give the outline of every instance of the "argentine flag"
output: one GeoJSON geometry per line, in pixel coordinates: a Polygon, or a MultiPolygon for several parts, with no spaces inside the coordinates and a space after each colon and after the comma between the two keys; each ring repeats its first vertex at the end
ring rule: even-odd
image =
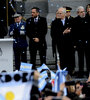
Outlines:
{"type": "Polygon", "coordinates": [[[43,64],[42,66],[37,68],[37,71],[40,72],[43,70],[47,69],[48,70],[50,69],[46,66],[48,65],[43,64]]]}
{"type": "Polygon", "coordinates": [[[30,72],[32,69],[32,64],[21,62],[20,69],[20,71],[26,71],[30,72]]]}
{"type": "Polygon", "coordinates": [[[39,91],[42,91],[45,87],[47,83],[45,79],[49,77],[48,76],[47,71],[42,71],[44,72],[40,73],[40,76],[38,82],[39,91]]]}
{"type": "MultiPolygon", "coordinates": [[[[57,92],[61,91],[60,90],[60,84],[65,82],[66,81],[66,77],[67,73],[66,68],[62,70],[58,67],[58,69],[56,73],[54,84],[53,88],[52,86],[52,91],[57,92]]],[[[64,90],[64,95],[67,95],[67,91],[65,87],[64,90]]]]}
{"type": "Polygon", "coordinates": [[[53,86],[54,82],[54,81],[56,74],[47,67],[47,65],[43,64],[41,67],[37,68],[38,72],[40,72],[39,83],[39,90],[42,91],[45,87],[47,83],[46,79],[49,78],[50,81],[48,82],[52,83],[53,86]],[[49,77],[48,75],[48,71],[50,75],[49,77]]]}

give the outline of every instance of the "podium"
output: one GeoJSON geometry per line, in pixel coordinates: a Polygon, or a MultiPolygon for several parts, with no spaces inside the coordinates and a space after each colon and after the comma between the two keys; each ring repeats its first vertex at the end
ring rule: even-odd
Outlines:
{"type": "Polygon", "coordinates": [[[4,71],[9,72],[13,72],[13,43],[14,39],[8,38],[3,38],[5,39],[0,39],[0,72],[4,71]]]}

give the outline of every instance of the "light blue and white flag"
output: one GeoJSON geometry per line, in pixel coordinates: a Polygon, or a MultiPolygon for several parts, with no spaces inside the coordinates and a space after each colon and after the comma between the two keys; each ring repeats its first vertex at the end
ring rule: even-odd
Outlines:
{"type": "Polygon", "coordinates": [[[47,71],[44,71],[41,73],[40,74],[39,80],[45,78],[49,77],[48,76],[47,71]]]}
{"type": "Polygon", "coordinates": [[[40,76],[38,82],[39,91],[42,91],[45,87],[47,83],[45,79],[49,77],[48,76],[47,71],[44,71],[40,73],[40,76]]]}
{"type": "Polygon", "coordinates": [[[61,70],[59,65],[57,63],[57,70],[61,70]]]}
{"type": "Polygon", "coordinates": [[[29,71],[29,73],[32,69],[32,64],[21,62],[20,69],[20,71],[29,71]]]}
{"type": "Polygon", "coordinates": [[[54,85],[54,81],[55,79],[56,73],[54,73],[54,72],[50,70],[51,78],[50,82],[52,85],[53,86],[54,85]]]}
{"type": "Polygon", "coordinates": [[[41,67],[37,68],[38,72],[40,72],[39,82],[38,86],[39,84],[39,90],[42,91],[46,85],[47,83],[46,78],[49,78],[50,81],[48,82],[52,83],[53,86],[54,82],[54,81],[56,74],[52,71],[51,71],[44,63],[41,67]],[[48,72],[50,75],[51,76],[48,76],[48,72]]]}
{"type": "Polygon", "coordinates": [[[42,91],[45,87],[47,83],[46,78],[48,78],[48,75],[47,70],[50,71],[50,70],[44,63],[42,66],[37,68],[37,70],[40,74],[40,76],[38,82],[39,91],[42,91]]]}
{"type": "MultiPolygon", "coordinates": [[[[66,76],[68,72],[67,73],[66,68],[62,70],[60,69],[61,70],[57,70],[55,78],[54,85],[52,89],[52,91],[57,92],[61,91],[60,90],[60,84],[65,82],[66,80],[66,76]]],[[[67,91],[65,87],[64,90],[64,95],[67,95],[67,91]]]]}
{"type": "Polygon", "coordinates": [[[44,69],[48,69],[48,70],[50,69],[46,66],[48,65],[43,64],[42,66],[37,68],[37,71],[40,72],[44,69]]]}
{"type": "Polygon", "coordinates": [[[46,78],[41,78],[40,80],[39,78],[38,88],[39,86],[39,91],[42,91],[45,87],[47,83],[45,79],[46,78]]]}

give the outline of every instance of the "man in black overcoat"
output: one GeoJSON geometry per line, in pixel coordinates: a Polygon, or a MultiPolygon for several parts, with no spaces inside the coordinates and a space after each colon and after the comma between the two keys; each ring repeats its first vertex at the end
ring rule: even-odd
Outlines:
{"type": "Polygon", "coordinates": [[[73,58],[74,60],[73,52],[72,37],[71,28],[71,24],[70,24],[68,19],[67,19],[65,15],[66,15],[66,9],[63,7],[62,7],[58,9],[58,18],[56,18],[54,19],[56,20],[52,21],[51,26],[51,30],[52,44],[53,51],[56,51],[56,49],[58,50],[60,61],[60,65],[61,69],[64,69],[66,67],[70,74],[72,74],[71,71],[72,73],[74,69],[72,68],[74,67],[73,64],[74,64],[73,61],[74,61],[73,58]]]}
{"type": "Polygon", "coordinates": [[[29,38],[29,45],[30,55],[30,59],[31,61],[29,62],[33,64],[33,69],[35,69],[36,63],[36,59],[37,51],[39,51],[40,58],[41,64],[46,63],[46,47],[47,49],[45,37],[47,32],[47,23],[46,18],[40,16],[40,12],[39,8],[35,7],[34,7],[31,9],[32,17],[28,18],[26,22],[26,33],[29,38]]]}
{"type": "Polygon", "coordinates": [[[84,54],[86,57],[86,64],[88,59],[88,53],[87,55],[88,51],[87,53],[88,49],[87,47],[88,43],[88,22],[85,17],[85,10],[83,6],[79,6],[78,8],[77,6],[77,15],[74,19],[73,28],[72,27],[73,31],[72,29],[73,35],[73,37],[74,49],[75,47],[78,53],[78,59],[79,71],[78,75],[79,73],[79,77],[83,77],[84,73],[84,54]]]}

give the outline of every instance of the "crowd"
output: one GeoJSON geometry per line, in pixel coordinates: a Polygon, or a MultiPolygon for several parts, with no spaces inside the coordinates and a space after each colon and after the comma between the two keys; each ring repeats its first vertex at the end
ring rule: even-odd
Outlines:
{"type": "MultiPolygon", "coordinates": [[[[71,13],[72,8],[63,6],[64,7],[60,7],[56,12],[56,16],[55,18],[51,23],[51,30],[50,34],[52,39],[52,46],[53,56],[57,54],[58,51],[60,63],[60,68],[63,69],[67,67],[67,69],[68,73],[72,76],[74,74],[75,70],[75,51],[79,52],[78,53],[79,70],[77,78],[78,77],[83,77],[84,73],[84,55],[86,60],[87,76],[89,76],[90,68],[90,60],[89,62],[90,56],[90,40],[89,36],[90,30],[90,5],[89,3],[86,7],[86,14],[85,12],[85,8],[82,6],[77,7],[76,12],[77,12],[77,16],[72,18],[71,13]]],[[[32,16],[26,20],[26,22],[25,23],[22,19],[22,15],[20,13],[16,13],[13,15],[14,21],[14,23],[10,25],[9,34],[10,37],[13,37],[14,41],[13,43],[13,47],[15,59],[15,68],[16,70],[20,70],[20,63],[23,62],[27,62],[27,47],[29,46],[30,59],[30,63],[33,64],[32,69],[36,70],[36,62],[37,50],[39,53],[41,64],[42,65],[43,63],[46,64],[46,58],[47,44],[46,40],[47,28],[47,23],[46,18],[40,16],[40,9],[37,7],[33,7],[31,10],[31,14],[32,16]],[[27,36],[29,40],[29,45],[27,42],[27,36]]],[[[38,84],[33,84],[31,92],[31,100],[89,100],[90,84],[89,85],[90,80],[90,76],[88,80],[88,81],[84,83],[79,82],[79,81],[72,85],[68,86],[64,83],[60,84],[60,91],[56,93],[52,92],[51,87],[52,89],[52,85],[51,84],[47,82],[48,83],[44,89],[40,92],[38,89],[37,85],[38,84]],[[63,91],[66,86],[68,93],[65,97],[63,91]]],[[[6,28],[4,28],[3,24],[0,23],[0,30],[1,30],[0,34],[0,38],[4,38],[5,34],[6,36],[7,34],[6,28]]],[[[38,76],[37,74],[34,78],[35,78],[35,83],[37,83],[38,76]]]]}
{"type": "MultiPolygon", "coordinates": [[[[52,39],[52,47],[53,55],[56,55],[58,51],[60,61],[60,65],[61,69],[64,69],[66,66],[70,75],[73,75],[75,71],[75,51],[79,52],[78,53],[79,70],[78,74],[79,73],[78,77],[83,77],[84,73],[84,55],[86,60],[87,75],[89,75],[90,69],[90,60],[89,62],[90,56],[90,41],[89,37],[90,29],[90,4],[88,4],[87,6],[86,4],[86,9],[82,6],[77,7],[76,12],[77,13],[76,17],[72,17],[71,14],[71,12],[72,8],[63,6],[64,7],[60,7],[56,12],[56,16],[55,18],[51,23],[51,30],[50,34],[52,39]]],[[[13,15],[14,21],[14,23],[10,25],[9,34],[9,36],[14,38],[13,49],[14,47],[15,65],[15,69],[18,70],[20,69],[20,63],[23,62],[27,62],[27,47],[29,46],[30,59],[30,63],[33,64],[33,69],[36,69],[36,59],[37,51],[39,51],[40,60],[41,62],[41,66],[44,62],[46,64],[47,45],[46,41],[47,27],[47,23],[46,18],[40,16],[40,9],[37,7],[33,7],[31,10],[31,14],[32,16],[26,20],[26,22],[25,23],[22,19],[22,15],[18,13],[16,13],[13,15]],[[27,42],[27,36],[29,39],[29,45],[27,42]]],[[[4,38],[5,35],[7,35],[7,31],[6,29],[0,21],[0,28],[1,32],[0,34],[0,38],[4,38]]]]}
{"type": "MultiPolygon", "coordinates": [[[[85,8],[82,6],[77,7],[76,12],[77,13],[76,17],[72,17],[71,15],[71,11],[72,9],[73,8],[64,6],[59,8],[56,12],[56,16],[54,20],[51,23],[51,30],[50,34],[52,39],[52,46],[53,56],[59,54],[60,65],[61,69],[64,69],[66,66],[70,75],[73,75],[75,72],[75,51],[79,52],[78,53],[79,70],[78,74],[79,73],[78,77],[83,77],[84,73],[84,55],[86,60],[87,75],[89,75],[90,69],[90,61],[89,63],[90,55],[90,41],[89,36],[90,30],[89,25],[90,27],[90,5],[89,3],[86,7],[86,11],[85,12],[85,8]]],[[[14,47],[15,65],[15,69],[18,70],[20,69],[20,63],[23,62],[27,62],[27,47],[29,46],[30,59],[30,63],[33,64],[33,69],[36,69],[36,59],[37,51],[39,51],[40,60],[41,62],[41,66],[44,62],[46,64],[47,45],[46,39],[47,29],[47,23],[46,18],[40,16],[40,9],[37,7],[33,7],[31,10],[31,14],[32,16],[26,20],[26,22],[22,20],[22,16],[20,13],[16,13],[13,15],[14,21],[14,23],[10,25],[9,34],[9,36],[14,38],[13,49],[14,47]],[[29,39],[29,45],[27,42],[27,36],[29,39]]],[[[5,28],[1,22],[0,25],[1,23],[0,31],[1,29],[0,38],[4,38],[5,35],[7,35],[7,32],[5,28]]]]}
{"type": "Polygon", "coordinates": [[[89,39],[90,41],[89,36],[90,31],[89,27],[90,21],[89,22],[90,18],[90,12],[89,14],[90,6],[90,5],[87,5],[86,13],[85,14],[85,10],[83,6],[81,6],[77,7],[76,12],[77,12],[77,16],[73,18],[70,13],[71,9],[71,8],[66,7],[66,10],[65,7],[63,7],[59,8],[56,12],[56,16],[55,20],[51,23],[51,33],[52,41],[53,53],[56,53],[56,49],[57,49],[59,54],[60,60],[60,65],[62,69],[65,68],[66,65],[70,75],[72,75],[74,73],[75,65],[75,51],[79,52],[78,53],[79,70],[79,74],[78,77],[83,77],[84,73],[83,74],[84,70],[84,54],[86,59],[87,73],[89,74],[90,69],[89,66],[90,62],[89,64],[89,56],[90,58],[89,50],[90,46],[89,39]]]}
{"type": "MultiPolygon", "coordinates": [[[[42,91],[38,91],[38,86],[35,84],[33,84],[33,86],[31,90],[31,100],[90,100],[90,94],[89,96],[90,90],[90,75],[88,79],[86,82],[76,81],[77,82],[73,81],[67,81],[63,83],[61,83],[59,89],[60,87],[60,91],[58,92],[53,92],[52,89],[52,85],[51,84],[47,82],[47,84],[43,90],[42,91]],[[65,95],[64,91],[65,87],[67,90],[67,95],[65,95]]],[[[37,79],[34,79],[36,84],[36,80],[37,81],[39,76],[38,72],[36,72],[34,73],[35,77],[38,76],[37,79]]]]}
{"type": "MultiPolygon", "coordinates": [[[[90,5],[89,3],[86,7],[86,14],[85,12],[85,8],[82,6],[77,7],[76,12],[77,13],[76,17],[72,17],[71,14],[71,12],[72,8],[68,7],[61,7],[56,11],[56,15],[55,19],[51,22],[51,30],[50,34],[52,39],[52,47],[53,55],[57,55],[57,51],[58,52],[60,61],[60,65],[61,69],[64,69],[66,66],[70,75],[73,75],[75,72],[75,51],[79,52],[78,53],[79,70],[78,74],[79,73],[77,77],[83,77],[84,73],[84,55],[86,60],[87,76],[88,76],[90,71],[90,67],[89,69],[90,63],[89,64],[90,54],[89,52],[90,48],[90,41],[89,36],[90,30],[89,25],[90,27],[90,5]]],[[[27,62],[27,46],[29,46],[30,59],[30,63],[33,64],[33,69],[36,69],[36,59],[37,51],[39,51],[41,66],[44,62],[46,64],[47,45],[46,41],[47,27],[47,23],[46,18],[40,16],[40,9],[37,7],[33,7],[31,10],[31,14],[32,16],[25,21],[27,22],[23,22],[21,14],[19,14],[15,13],[13,17],[15,22],[11,26],[10,24],[9,36],[14,38],[15,39],[14,44],[14,48],[15,62],[15,66],[16,70],[19,70],[20,68],[20,62],[27,62]],[[26,35],[29,39],[29,44],[27,44],[27,40],[26,35]]]]}

